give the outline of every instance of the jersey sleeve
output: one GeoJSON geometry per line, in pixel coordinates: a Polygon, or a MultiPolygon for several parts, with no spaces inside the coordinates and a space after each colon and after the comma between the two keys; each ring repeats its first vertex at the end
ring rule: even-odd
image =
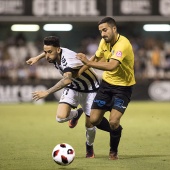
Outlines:
{"type": "Polygon", "coordinates": [[[83,64],[81,61],[82,60],[78,60],[75,55],[66,55],[68,56],[63,56],[61,60],[63,68],[64,71],[66,68],[75,69],[80,69],[81,66],[82,68],[83,64]]]}
{"type": "Polygon", "coordinates": [[[118,60],[121,64],[122,62],[122,61],[126,55],[126,53],[125,55],[126,51],[127,45],[123,45],[119,43],[119,44],[116,45],[116,48],[113,47],[111,51],[112,55],[111,54],[111,59],[113,59],[118,60]]]}

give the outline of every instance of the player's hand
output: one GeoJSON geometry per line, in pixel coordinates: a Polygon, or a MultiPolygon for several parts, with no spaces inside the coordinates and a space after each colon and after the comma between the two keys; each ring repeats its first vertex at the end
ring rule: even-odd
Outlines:
{"type": "Polygon", "coordinates": [[[35,57],[33,57],[29,59],[25,62],[29,65],[32,65],[38,61],[39,60],[35,57]]]}
{"type": "Polygon", "coordinates": [[[76,58],[77,56],[77,59],[81,60],[83,63],[87,65],[89,61],[86,56],[85,54],[81,53],[77,53],[76,58]]]}
{"type": "Polygon", "coordinates": [[[38,100],[46,97],[50,94],[46,91],[35,91],[37,92],[33,92],[32,95],[33,100],[37,101],[38,100]]]}

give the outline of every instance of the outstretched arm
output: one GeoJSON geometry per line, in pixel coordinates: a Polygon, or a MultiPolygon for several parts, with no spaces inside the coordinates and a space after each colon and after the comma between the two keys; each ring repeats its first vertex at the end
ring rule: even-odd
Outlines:
{"type": "Polygon", "coordinates": [[[60,90],[61,89],[65,87],[71,83],[72,81],[72,73],[70,72],[66,72],[68,73],[64,73],[63,78],[57,83],[52,87],[49,89],[45,91],[40,91],[34,92],[32,93],[33,99],[34,100],[36,101],[42,98],[44,98],[48,96],[50,94],[60,90]]]}
{"type": "Polygon", "coordinates": [[[77,58],[81,60],[86,66],[95,68],[101,70],[107,71],[111,71],[115,69],[115,68],[119,66],[120,62],[116,60],[112,59],[111,58],[109,62],[102,62],[98,61],[100,62],[95,61],[91,61],[87,59],[86,55],[82,53],[78,53],[77,56],[77,58]]]}
{"type": "Polygon", "coordinates": [[[39,55],[35,57],[33,57],[26,61],[26,62],[28,65],[32,65],[39,61],[41,59],[45,57],[45,53],[44,52],[39,55]]]}
{"type": "MultiPolygon", "coordinates": [[[[83,65],[79,70],[77,76],[78,77],[85,71],[90,68],[89,66],[85,65],[83,65]]],[[[90,59],[90,61],[94,61],[95,60],[95,56],[92,56],[90,59]]]]}

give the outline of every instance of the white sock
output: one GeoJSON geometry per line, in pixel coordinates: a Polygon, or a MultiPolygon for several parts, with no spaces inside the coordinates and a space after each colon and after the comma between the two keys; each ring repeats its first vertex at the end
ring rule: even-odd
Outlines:
{"type": "Polygon", "coordinates": [[[86,141],[89,146],[93,145],[95,137],[96,131],[96,127],[95,126],[91,128],[87,128],[86,126],[86,141]]]}
{"type": "Polygon", "coordinates": [[[68,121],[77,116],[78,112],[77,110],[71,110],[69,116],[67,118],[63,118],[63,119],[57,117],[56,120],[60,123],[62,123],[68,121]]]}

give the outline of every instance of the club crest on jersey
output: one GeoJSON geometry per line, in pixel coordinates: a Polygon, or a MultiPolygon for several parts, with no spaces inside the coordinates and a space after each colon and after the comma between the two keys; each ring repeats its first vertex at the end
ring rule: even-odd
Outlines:
{"type": "Polygon", "coordinates": [[[117,57],[122,57],[122,52],[121,51],[117,51],[116,54],[117,57]]]}

